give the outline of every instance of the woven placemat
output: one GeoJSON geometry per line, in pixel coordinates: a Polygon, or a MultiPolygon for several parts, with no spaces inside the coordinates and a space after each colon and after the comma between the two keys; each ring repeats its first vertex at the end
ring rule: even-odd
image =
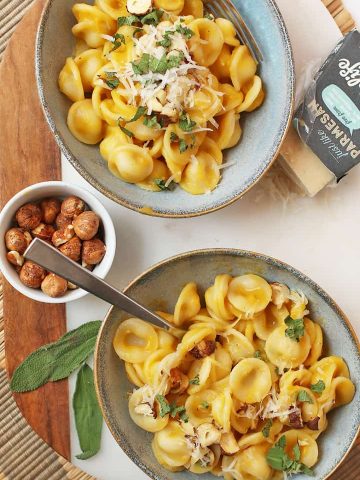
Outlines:
{"type": "MultiPolygon", "coordinates": [[[[14,400],[10,390],[5,366],[4,329],[1,274],[0,277],[0,480],[96,480],[91,476],[85,473],[54,452],[31,428],[23,417],[14,400]]],[[[34,0],[0,0],[0,60],[13,31],[34,0]]],[[[343,6],[341,0],[322,0],[329,10],[343,33],[350,31],[355,25],[350,13],[343,6]]]]}

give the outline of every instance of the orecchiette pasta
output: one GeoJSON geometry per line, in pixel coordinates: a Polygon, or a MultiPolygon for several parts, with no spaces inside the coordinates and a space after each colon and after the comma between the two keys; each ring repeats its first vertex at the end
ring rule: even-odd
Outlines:
{"type": "Polygon", "coordinates": [[[220,182],[223,157],[222,151],[238,144],[241,138],[240,113],[252,111],[261,106],[265,96],[262,80],[257,74],[257,65],[248,48],[240,43],[233,23],[226,18],[215,18],[204,10],[204,0],[154,0],[145,3],[147,10],[141,12],[141,2],[136,5],[137,13],[127,10],[127,0],[95,0],[94,5],[75,3],[72,10],[77,21],[71,30],[76,39],[75,55],[66,59],[58,78],[59,88],[73,103],[69,111],[67,121],[70,131],[79,141],[94,145],[101,142],[100,153],[106,162],[111,173],[123,181],[134,184],[143,189],[155,192],[170,191],[177,185],[189,194],[198,195],[211,193],[220,182]],[[117,129],[121,134],[117,135],[111,128],[117,129]]]}
{"type": "MultiPolygon", "coordinates": [[[[141,428],[154,434],[152,445],[154,456],[163,467],[171,471],[188,470],[196,474],[211,472],[228,480],[283,480],[283,473],[309,473],[318,460],[317,437],[326,430],[328,423],[327,415],[330,410],[350,402],[355,394],[355,388],[344,360],[336,356],[322,357],[323,336],[321,327],[308,317],[307,300],[303,293],[290,290],[287,286],[276,283],[270,284],[259,275],[247,274],[234,277],[221,273],[205,291],[203,308],[197,286],[193,281],[183,286],[172,313],[157,312],[175,327],[167,331],[135,318],[123,321],[119,326],[113,341],[115,352],[125,363],[125,370],[130,382],[136,386],[129,399],[129,413],[132,420],[141,428]]],[[[104,142],[117,134],[114,127],[109,127],[104,142]]]]}

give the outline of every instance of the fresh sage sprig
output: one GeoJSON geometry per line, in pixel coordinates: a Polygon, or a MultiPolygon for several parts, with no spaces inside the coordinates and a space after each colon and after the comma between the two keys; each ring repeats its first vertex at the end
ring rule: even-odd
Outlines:
{"type": "Polygon", "coordinates": [[[95,391],[93,371],[85,362],[78,372],[77,376],[76,387],[73,398],[73,407],[77,432],[82,453],[76,456],[76,458],[84,460],[94,456],[100,449],[102,425],[103,421],[101,411],[99,407],[95,391]]]}
{"type": "Polygon", "coordinates": [[[57,381],[66,378],[74,371],[81,366],[93,351],[100,326],[102,321],[93,321],[82,325],[76,329],[68,332],[57,341],[43,346],[32,353],[18,366],[13,375],[10,385],[11,389],[15,392],[23,392],[32,391],[50,381],[57,381]]]}

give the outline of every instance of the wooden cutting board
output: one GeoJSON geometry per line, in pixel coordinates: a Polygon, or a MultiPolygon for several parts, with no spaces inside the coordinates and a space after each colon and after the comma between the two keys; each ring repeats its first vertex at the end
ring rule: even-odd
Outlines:
{"type": "MultiPolygon", "coordinates": [[[[0,66],[0,123],[0,176],[1,180],[0,199],[1,207],[18,191],[26,186],[40,181],[61,179],[60,153],[44,119],[38,99],[35,81],[33,60],[35,35],[44,0],[37,0],[18,26],[9,44],[0,66]]],[[[15,368],[27,355],[40,346],[56,339],[66,331],[65,306],[41,304],[25,298],[5,282],[4,295],[5,341],[7,370],[10,376],[15,368]]],[[[70,458],[68,387],[66,380],[46,385],[34,392],[14,396],[20,409],[34,430],[56,451],[66,458],[70,458]]],[[[360,476],[360,441],[359,439],[345,462],[329,480],[358,480],[360,476]]],[[[340,0],[323,0],[331,11],[338,24],[344,32],[353,26],[351,18],[340,6],[340,0]]],[[[71,478],[80,478],[77,470],[71,478]]],[[[49,458],[48,462],[55,461],[49,458]]]]}
{"type": "MultiPolygon", "coordinates": [[[[5,204],[14,194],[28,185],[43,181],[61,179],[61,165],[60,152],[46,123],[39,102],[35,83],[34,64],[34,46],[36,30],[44,1],[37,0],[18,26],[7,48],[0,66],[0,89],[1,93],[0,110],[1,127],[0,132],[0,149],[1,207],[5,204]]],[[[18,364],[29,354],[41,345],[58,339],[66,330],[65,306],[43,304],[30,300],[13,289],[6,281],[4,287],[4,303],[5,343],[7,370],[10,376],[18,364]]],[[[67,381],[48,384],[36,391],[15,396],[18,406],[36,432],[59,453],[69,460],[70,456],[68,386],[67,381]]]]}

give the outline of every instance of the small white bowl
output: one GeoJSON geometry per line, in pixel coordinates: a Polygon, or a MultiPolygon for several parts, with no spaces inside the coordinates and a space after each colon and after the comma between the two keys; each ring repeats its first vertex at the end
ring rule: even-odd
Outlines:
{"type": "Polygon", "coordinates": [[[116,245],[116,236],[114,226],[111,218],[107,211],[98,199],[88,191],[80,187],[59,181],[48,181],[29,186],[17,193],[5,206],[0,215],[0,269],[6,279],[13,287],[24,295],[34,300],[46,303],[64,303],[79,299],[88,293],[82,289],[68,290],[64,296],[56,298],[49,297],[43,293],[41,289],[33,289],[26,286],[20,281],[18,273],[6,258],[7,250],[4,239],[6,231],[14,225],[16,211],[23,205],[30,202],[37,202],[48,197],[52,197],[63,198],[70,195],[76,195],[84,201],[89,209],[93,211],[100,217],[104,234],[104,242],[106,246],[106,252],[102,261],[97,265],[93,271],[94,274],[101,278],[105,278],[111,267],[115,255],[116,245]]]}

